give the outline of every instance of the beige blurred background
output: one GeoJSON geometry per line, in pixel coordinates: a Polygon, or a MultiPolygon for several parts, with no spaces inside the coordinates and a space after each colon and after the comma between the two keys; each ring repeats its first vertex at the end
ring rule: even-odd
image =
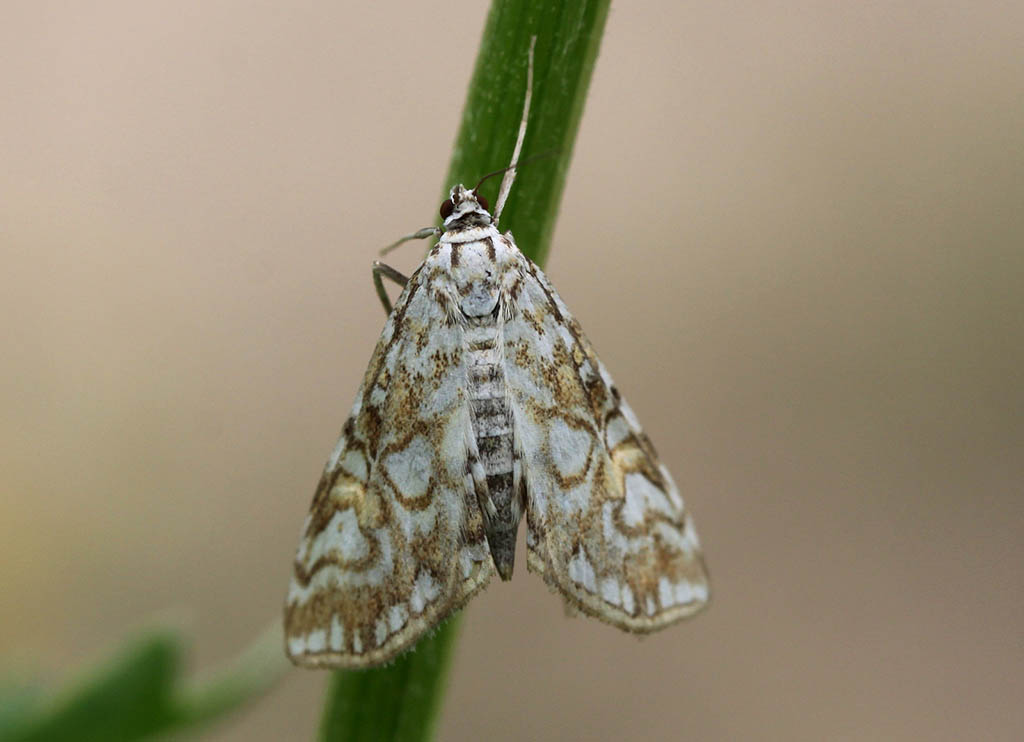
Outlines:
{"type": "MultiPolygon", "coordinates": [[[[716,595],[708,613],[641,642],[590,620],[568,619],[541,582],[521,568],[511,584],[495,584],[468,607],[440,729],[443,740],[1018,740],[1024,738],[1024,112],[1024,5],[1018,2],[622,2],[613,5],[576,148],[548,272],[606,360],[683,489],[705,543],[716,595]]],[[[0,644],[4,668],[38,669],[51,680],[105,653],[130,631],[158,619],[178,621],[194,636],[193,667],[206,668],[235,655],[280,611],[300,522],[383,322],[368,273],[376,248],[432,220],[485,12],[484,3],[7,2],[0,4],[0,559],[3,565],[0,644]]],[[[309,739],[316,725],[326,675],[293,670],[275,692],[207,736],[221,741],[309,739]]],[[[413,247],[394,262],[410,270],[419,255],[413,247]]]]}

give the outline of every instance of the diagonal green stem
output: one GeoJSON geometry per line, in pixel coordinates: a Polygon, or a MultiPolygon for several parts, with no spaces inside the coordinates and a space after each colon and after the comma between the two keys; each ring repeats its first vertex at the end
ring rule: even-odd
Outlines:
{"type": "MultiPolygon", "coordinates": [[[[526,81],[527,51],[531,37],[536,36],[531,112],[521,160],[553,150],[554,156],[539,159],[521,168],[501,219],[501,229],[512,231],[521,250],[540,265],[546,257],[564,186],[565,179],[608,10],[609,0],[572,0],[556,3],[533,0],[495,0],[489,13],[444,188],[459,182],[472,185],[484,174],[508,165],[519,127],[526,81]]],[[[494,203],[498,179],[484,186],[481,192],[494,203]]]]}
{"type": "MultiPolygon", "coordinates": [[[[521,161],[537,153],[554,150],[554,156],[537,160],[521,168],[501,219],[501,229],[512,231],[521,250],[535,262],[542,263],[547,254],[576,134],[608,11],[609,0],[569,0],[559,3],[536,0],[493,0],[486,24],[443,192],[459,181],[472,187],[482,175],[508,165],[519,127],[526,82],[527,52],[531,37],[536,36],[533,100],[521,161]]],[[[411,651],[386,667],[360,671],[337,671],[331,678],[319,736],[322,742],[376,740],[411,742],[432,739],[460,619],[454,616],[411,651]]],[[[493,204],[497,186],[496,178],[481,189],[493,204]]]]}
{"type": "Polygon", "coordinates": [[[421,640],[414,650],[385,667],[360,671],[338,671],[333,674],[328,689],[328,697],[320,731],[320,739],[325,741],[368,742],[379,740],[426,740],[431,738],[442,696],[461,617],[455,616],[444,623],[434,634],[421,640]]]}

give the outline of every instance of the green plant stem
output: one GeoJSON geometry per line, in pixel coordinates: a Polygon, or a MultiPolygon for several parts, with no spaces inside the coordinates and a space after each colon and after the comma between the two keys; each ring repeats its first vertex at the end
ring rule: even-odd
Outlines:
{"type": "MultiPolygon", "coordinates": [[[[609,0],[569,0],[560,4],[538,0],[494,0],[488,15],[444,189],[458,182],[474,186],[481,176],[508,165],[519,127],[526,85],[527,53],[531,38],[536,36],[532,101],[528,128],[520,161],[540,152],[554,151],[553,156],[537,160],[521,168],[501,218],[501,228],[512,232],[521,251],[540,265],[547,254],[586,95],[608,11],[609,0]]],[[[432,739],[460,619],[454,616],[411,651],[385,667],[356,671],[336,671],[330,681],[320,732],[322,742],[373,740],[415,742],[432,739]]],[[[483,194],[494,203],[499,178],[484,185],[483,194]]]]}
{"type": "Polygon", "coordinates": [[[360,671],[338,671],[333,674],[329,684],[328,697],[320,732],[320,740],[345,740],[349,742],[372,742],[378,740],[421,740],[430,739],[438,713],[461,617],[457,615],[449,619],[431,635],[421,640],[413,650],[386,667],[360,671]]]}
{"type": "MultiPolygon", "coordinates": [[[[511,230],[521,251],[541,266],[547,254],[582,113],[609,6],[609,0],[572,0],[556,3],[533,0],[495,0],[488,15],[444,189],[459,182],[472,186],[484,174],[508,165],[518,131],[526,83],[527,51],[531,37],[537,36],[534,57],[534,83],[528,129],[520,160],[553,150],[553,156],[539,159],[521,168],[501,219],[501,230],[511,230]]],[[[494,204],[499,178],[486,184],[482,191],[494,204]]]]}

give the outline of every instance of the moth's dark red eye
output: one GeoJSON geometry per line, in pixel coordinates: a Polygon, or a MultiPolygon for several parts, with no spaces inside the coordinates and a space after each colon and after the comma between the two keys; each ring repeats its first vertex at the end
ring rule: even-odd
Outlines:
{"type": "Polygon", "coordinates": [[[489,212],[490,209],[488,200],[481,195],[477,194],[477,200],[481,207],[485,210],[489,212]]]}
{"type": "Polygon", "coordinates": [[[453,213],[454,209],[454,205],[453,200],[449,199],[441,204],[440,209],[440,215],[444,220],[453,213]]]}

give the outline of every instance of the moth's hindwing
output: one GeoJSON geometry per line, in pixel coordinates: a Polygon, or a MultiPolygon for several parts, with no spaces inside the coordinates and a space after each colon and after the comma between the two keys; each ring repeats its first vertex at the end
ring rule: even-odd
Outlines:
{"type": "Polygon", "coordinates": [[[512,402],[517,454],[522,463],[527,495],[528,567],[564,596],[569,605],[628,631],[650,632],[699,611],[709,600],[708,578],[696,532],[676,486],[628,405],[620,396],[608,372],[542,271],[524,258],[514,309],[504,327],[506,377],[512,402]]]}
{"type": "Polygon", "coordinates": [[[482,518],[475,497],[467,497],[467,440],[472,437],[470,414],[465,396],[466,372],[460,329],[437,298],[445,275],[430,257],[410,279],[384,329],[349,417],[324,471],[301,535],[285,610],[286,651],[294,663],[314,667],[363,667],[387,661],[400,653],[487,583],[494,571],[485,540],[482,518]]]}

